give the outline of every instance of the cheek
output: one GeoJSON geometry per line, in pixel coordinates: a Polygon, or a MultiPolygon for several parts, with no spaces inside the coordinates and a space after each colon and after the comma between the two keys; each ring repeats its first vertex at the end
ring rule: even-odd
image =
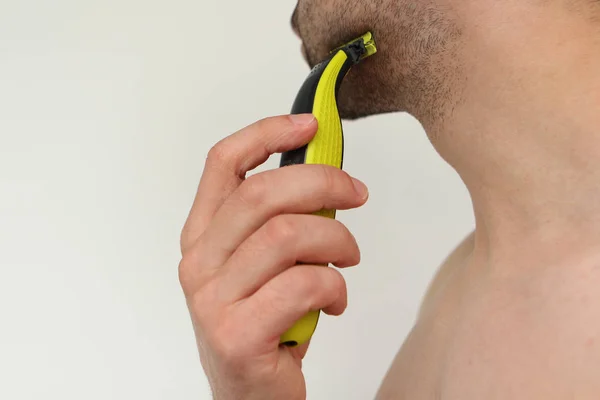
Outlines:
{"type": "Polygon", "coordinates": [[[299,10],[298,19],[300,34],[306,50],[308,58],[312,62],[318,62],[325,58],[329,53],[328,40],[329,35],[326,22],[327,20],[326,16],[318,12],[320,7],[316,4],[312,6],[313,0],[305,0],[302,4],[306,4],[299,10]]]}
{"type": "Polygon", "coordinates": [[[302,38],[307,50],[308,55],[311,61],[320,61],[328,55],[330,50],[357,37],[375,28],[376,23],[381,24],[382,18],[378,10],[372,7],[372,0],[300,0],[298,6],[298,21],[302,38]]]}

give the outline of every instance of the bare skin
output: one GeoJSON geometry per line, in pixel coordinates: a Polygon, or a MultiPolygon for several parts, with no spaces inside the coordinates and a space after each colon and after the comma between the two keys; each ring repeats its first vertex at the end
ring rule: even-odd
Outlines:
{"type": "Polygon", "coordinates": [[[600,258],[597,253],[584,258],[575,258],[568,262],[559,262],[533,266],[525,262],[514,265],[507,271],[500,266],[490,267],[474,260],[473,254],[475,247],[474,235],[470,235],[446,261],[433,282],[424,300],[418,320],[392,365],[377,395],[378,400],[403,399],[597,399],[600,392],[598,374],[600,363],[600,326],[597,288],[600,283],[600,258]]]}
{"type": "MultiPolygon", "coordinates": [[[[421,121],[435,149],[460,175],[471,195],[477,228],[445,262],[429,290],[414,328],[403,344],[377,395],[378,399],[470,400],[491,399],[598,399],[600,395],[600,173],[600,36],[598,2],[589,0],[422,0],[300,0],[294,20],[311,65],[325,55],[328,49],[370,29],[375,32],[381,52],[350,73],[339,100],[344,117],[351,118],[407,110],[421,121]]],[[[273,154],[297,148],[309,141],[318,126],[315,121],[300,126],[284,115],[255,124],[223,140],[210,151],[194,205],[182,234],[181,281],[194,323],[201,359],[217,400],[258,399],[305,399],[306,389],[300,363],[309,346],[294,350],[278,347],[278,337],[309,309],[321,309],[338,316],[346,307],[345,283],[336,269],[315,266],[329,262],[340,268],[358,265],[361,254],[350,232],[338,222],[305,214],[325,208],[347,209],[361,207],[368,196],[345,172],[321,166],[297,166],[265,172],[245,180],[246,174],[273,154]]]]}
{"type": "Polygon", "coordinates": [[[234,400],[305,399],[306,389],[301,367],[308,345],[293,349],[279,346],[279,337],[310,310],[322,310],[329,315],[339,315],[345,310],[347,302],[346,285],[343,277],[336,269],[320,266],[329,263],[339,268],[354,266],[360,262],[360,252],[353,236],[344,225],[335,220],[308,214],[324,209],[348,209],[360,207],[368,200],[368,190],[363,183],[334,167],[315,165],[292,166],[258,174],[246,179],[247,173],[267,160],[271,154],[295,149],[309,142],[316,132],[318,124],[311,114],[300,120],[286,116],[266,119],[250,126],[218,143],[210,152],[193,207],[181,237],[182,260],[179,267],[180,279],[187,300],[195,330],[202,363],[217,400],[234,400]]]}

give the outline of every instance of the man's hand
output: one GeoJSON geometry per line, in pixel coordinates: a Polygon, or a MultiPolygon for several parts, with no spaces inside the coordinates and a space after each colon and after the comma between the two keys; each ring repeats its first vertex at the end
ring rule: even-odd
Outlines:
{"type": "Polygon", "coordinates": [[[301,367],[308,345],[293,349],[279,346],[279,337],[310,310],[322,310],[329,315],[340,315],[348,304],[344,277],[335,269],[321,266],[330,263],[339,268],[354,266],[360,262],[360,252],[354,237],[343,224],[335,220],[309,214],[324,209],[349,209],[362,206],[368,198],[366,187],[339,169],[321,165],[295,165],[257,174],[246,179],[246,173],[265,162],[270,155],[298,148],[309,142],[317,131],[317,122],[311,115],[275,117],[263,120],[236,133],[218,143],[210,151],[192,210],[183,230],[181,244],[183,257],[179,268],[180,280],[192,317],[202,363],[217,400],[233,400],[306,399],[306,389],[301,367]]]}

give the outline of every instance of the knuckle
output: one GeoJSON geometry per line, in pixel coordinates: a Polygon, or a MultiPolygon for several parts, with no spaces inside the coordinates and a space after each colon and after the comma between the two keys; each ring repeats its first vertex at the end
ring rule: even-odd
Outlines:
{"type": "Polygon", "coordinates": [[[240,333],[244,330],[235,324],[230,320],[223,320],[216,328],[211,331],[209,339],[211,349],[223,365],[228,369],[237,370],[245,365],[245,353],[243,337],[240,333]]]}
{"type": "Polygon", "coordinates": [[[249,206],[254,207],[261,205],[264,203],[267,197],[266,195],[267,191],[267,182],[262,174],[258,174],[252,176],[248,178],[239,186],[238,190],[238,194],[241,201],[249,206]]]}
{"type": "Polygon", "coordinates": [[[191,264],[189,257],[184,257],[180,262],[178,268],[178,276],[180,284],[185,294],[189,294],[194,280],[194,275],[193,273],[194,269],[191,264]]]}
{"type": "Polygon", "coordinates": [[[228,164],[232,162],[236,159],[236,154],[228,143],[227,138],[220,141],[213,146],[209,151],[207,157],[207,162],[211,165],[215,165],[228,164]]]}
{"type": "Polygon", "coordinates": [[[298,289],[301,295],[308,300],[311,305],[329,303],[333,302],[345,293],[346,287],[346,283],[342,275],[337,271],[332,268],[326,267],[315,267],[306,270],[302,277],[294,284],[298,285],[298,289]]]}
{"type": "Polygon", "coordinates": [[[253,317],[256,319],[260,319],[262,315],[268,314],[271,315],[280,315],[284,314],[288,311],[285,307],[287,295],[289,296],[290,285],[294,283],[291,280],[281,279],[281,275],[279,279],[264,287],[263,290],[264,296],[254,299],[255,306],[253,309],[253,317]]]}
{"type": "Polygon", "coordinates": [[[255,128],[260,131],[266,130],[270,128],[269,127],[272,121],[273,121],[273,117],[268,117],[257,120],[255,124],[255,128]]]}
{"type": "Polygon", "coordinates": [[[304,297],[309,298],[314,295],[317,291],[319,279],[319,272],[318,268],[326,268],[324,267],[313,267],[309,268],[304,268],[301,274],[298,274],[290,284],[296,286],[299,293],[304,297]]]}
{"type": "Polygon", "coordinates": [[[346,283],[342,275],[337,271],[332,268],[321,266],[310,266],[308,267],[296,267],[295,273],[288,274],[286,280],[281,281],[280,287],[286,290],[281,292],[285,296],[294,298],[306,308],[311,309],[315,307],[323,308],[335,303],[344,297],[346,293],[346,283]]]}
{"type": "Polygon", "coordinates": [[[354,194],[352,180],[349,174],[344,171],[337,168],[326,165],[320,165],[319,168],[317,181],[319,186],[318,189],[320,192],[329,194],[334,193],[342,193],[350,191],[354,194]]]}
{"type": "Polygon", "coordinates": [[[210,329],[210,323],[207,321],[212,321],[214,318],[219,316],[218,310],[219,306],[217,303],[217,285],[213,282],[209,282],[193,293],[189,295],[188,303],[192,314],[195,320],[199,322],[199,327],[204,330],[210,329]]]}
{"type": "Polygon", "coordinates": [[[211,278],[211,274],[203,271],[203,253],[196,247],[192,247],[181,259],[178,266],[178,278],[181,286],[186,296],[192,296],[209,282],[211,278]]]}
{"type": "Polygon", "coordinates": [[[338,186],[338,171],[331,167],[325,165],[321,165],[319,169],[319,178],[317,181],[319,184],[319,189],[324,192],[330,192],[334,187],[338,186]]]}
{"type": "Polygon", "coordinates": [[[267,222],[264,227],[264,234],[269,244],[278,245],[285,245],[286,243],[295,242],[297,238],[298,232],[295,220],[291,215],[279,215],[274,217],[267,222]]]}

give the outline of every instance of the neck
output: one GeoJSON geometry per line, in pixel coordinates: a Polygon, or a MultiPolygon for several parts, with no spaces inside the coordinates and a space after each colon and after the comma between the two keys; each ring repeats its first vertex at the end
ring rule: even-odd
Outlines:
{"type": "Polygon", "coordinates": [[[499,30],[495,38],[485,31],[472,36],[487,39],[476,41],[465,51],[469,70],[465,70],[466,82],[459,104],[445,120],[437,124],[424,124],[437,150],[457,171],[467,186],[472,198],[476,220],[476,253],[491,262],[506,263],[511,257],[521,259],[528,253],[546,256],[552,260],[587,251],[600,252],[600,39],[597,29],[578,21],[546,15],[531,20],[511,30],[499,30]],[[518,40],[537,36],[543,31],[543,40],[518,40]],[[546,25],[544,18],[554,19],[552,24],[546,25]],[[550,31],[542,26],[554,26],[550,31]]]}

